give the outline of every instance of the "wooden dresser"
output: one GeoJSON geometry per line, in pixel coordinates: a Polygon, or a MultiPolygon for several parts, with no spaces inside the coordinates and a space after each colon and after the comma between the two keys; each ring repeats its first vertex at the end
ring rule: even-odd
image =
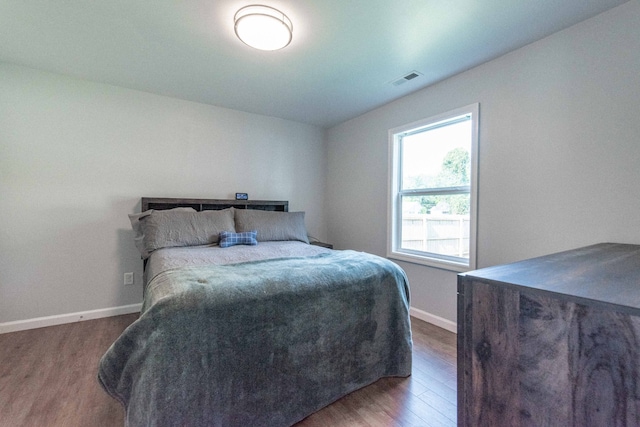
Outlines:
{"type": "Polygon", "coordinates": [[[640,246],[634,245],[605,243],[510,264],[473,271],[458,275],[458,426],[640,426],[640,246]]]}

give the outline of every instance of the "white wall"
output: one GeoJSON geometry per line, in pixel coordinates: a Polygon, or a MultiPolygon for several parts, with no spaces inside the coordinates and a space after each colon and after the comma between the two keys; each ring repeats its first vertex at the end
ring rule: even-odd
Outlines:
{"type": "Polygon", "coordinates": [[[323,197],[325,188],[326,150],[322,129],[289,121],[234,111],[71,78],[4,63],[0,65],[0,323],[141,303],[141,262],[134,246],[127,214],[139,210],[140,196],[233,198],[235,192],[248,192],[252,199],[290,200],[290,210],[306,210],[308,231],[314,236],[326,238],[323,197]],[[135,271],[136,285],[123,287],[123,272],[135,271]]]}
{"type": "MultiPolygon", "coordinates": [[[[297,123],[163,97],[0,63],[0,323],[133,304],[141,302],[140,266],[126,214],[138,210],[140,196],[232,197],[236,191],[248,192],[252,198],[291,200],[291,210],[306,210],[308,232],[341,248],[352,248],[385,255],[387,198],[387,129],[480,101],[480,162],[478,266],[485,267],[603,241],[640,243],[640,75],[640,1],[633,0],[606,13],[329,130],[325,146],[321,129],[297,123]],[[122,273],[135,271],[137,285],[123,287],[122,273]]],[[[455,322],[455,273],[402,262],[411,280],[413,307],[455,322]]]]}
{"type": "MultiPolygon", "coordinates": [[[[330,129],[327,136],[329,154],[327,192],[329,238],[338,248],[353,248],[384,255],[387,229],[387,207],[388,129],[476,102],[480,102],[478,267],[485,267],[606,241],[640,244],[640,24],[640,2],[634,0],[554,35],[330,129]]],[[[456,322],[456,273],[401,262],[410,279],[413,308],[456,322]]]]}

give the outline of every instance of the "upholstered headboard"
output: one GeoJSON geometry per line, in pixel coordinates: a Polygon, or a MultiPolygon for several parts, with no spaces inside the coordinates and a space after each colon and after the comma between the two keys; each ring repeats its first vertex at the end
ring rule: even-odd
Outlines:
{"type": "Polygon", "coordinates": [[[247,209],[288,212],[288,201],[241,200],[209,199],[177,198],[163,198],[141,197],[141,212],[151,209],[158,210],[164,210],[179,207],[191,207],[197,211],[210,210],[220,210],[232,207],[239,209],[247,209]]]}

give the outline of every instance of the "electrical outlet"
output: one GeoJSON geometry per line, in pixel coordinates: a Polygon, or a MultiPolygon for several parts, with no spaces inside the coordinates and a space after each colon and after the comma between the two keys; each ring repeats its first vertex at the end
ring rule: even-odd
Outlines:
{"type": "Polygon", "coordinates": [[[134,273],[132,272],[127,272],[129,273],[124,273],[124,285],[133,285],[134,283],[134,273]]]}

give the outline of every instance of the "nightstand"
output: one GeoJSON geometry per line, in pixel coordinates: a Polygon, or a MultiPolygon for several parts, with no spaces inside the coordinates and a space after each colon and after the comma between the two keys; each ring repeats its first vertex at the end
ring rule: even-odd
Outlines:
{"type": "Polygon", "coordinates": [[[312,245],[318,246],[330,249],[333,249],[333,245],[331,244],[318,241],[314,241],[309,243],[312,245]]]}

